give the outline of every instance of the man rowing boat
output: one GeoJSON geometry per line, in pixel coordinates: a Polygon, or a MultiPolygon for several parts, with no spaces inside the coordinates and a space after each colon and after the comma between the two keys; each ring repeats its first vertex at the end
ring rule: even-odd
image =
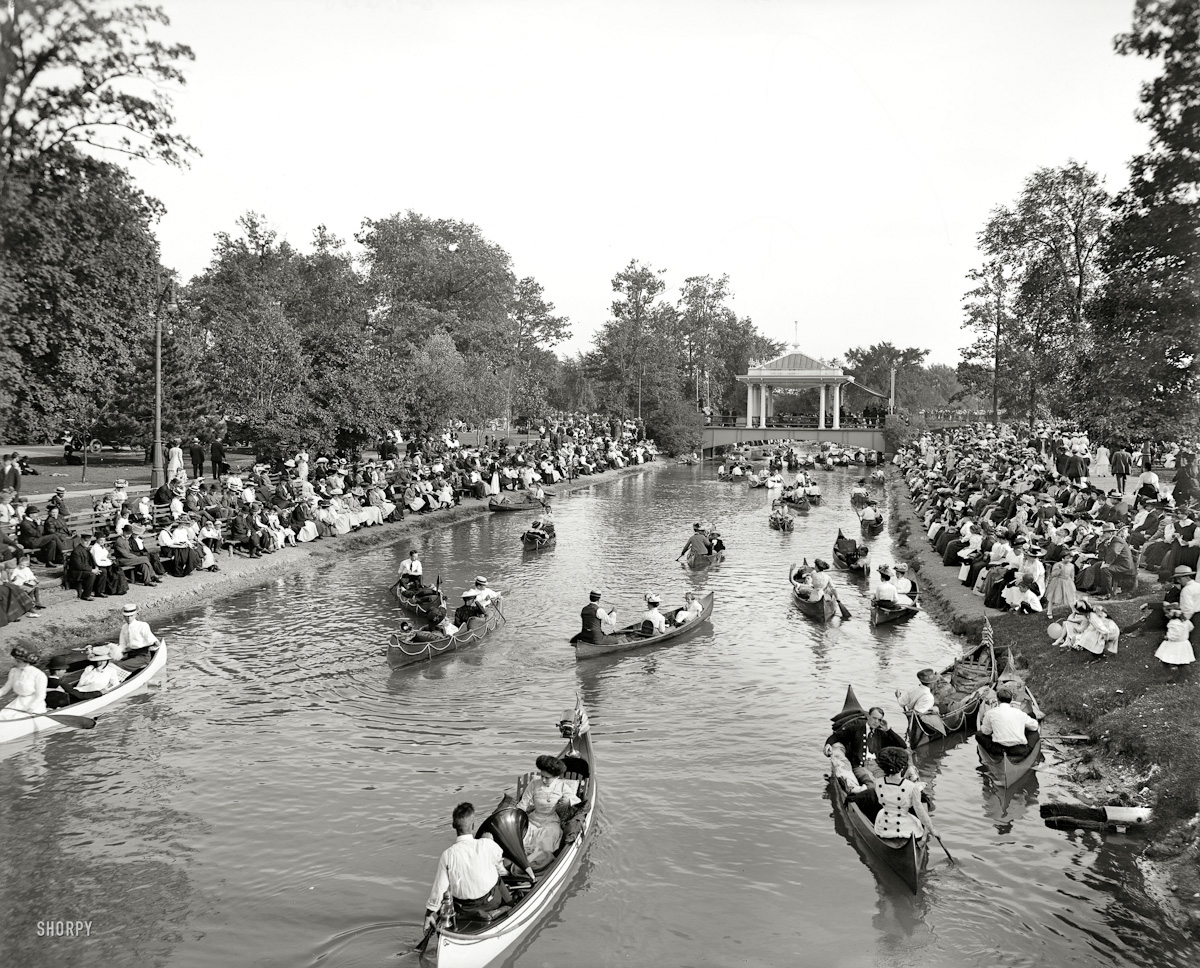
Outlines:
{"type": "Polygon", "coordinates": [[[582,628],[572,641],[576,642],[580,641],[601,644],[605,642],[607,635],[615,629],[615,610],[609,610],[600,605],[601,592],[593,589],[589,594],[589,602],[581,611],[582,628]]]}
{"type": "Polygon", "coordinates": [[[456,912],[468,916],[478,916],[497,909],[510,900],[500,878],[506,873],[501,846],[489,837],[475,838],[476,819],[473,804],[464,802],[455,807],[451,819],[456,833],[455,842],[440,855],[434,881],[426,907],[424,926],[427,931],[436,925],[445,895],[449,894],[456,912]]]}
{"type": "Polygon", "coordinates": [[[695,557],[706,556],[712,554],[712,545],[700,522],[695,522],[693,526],[694,530],[684,547],[679,557],[690,555],[695,557]]]}

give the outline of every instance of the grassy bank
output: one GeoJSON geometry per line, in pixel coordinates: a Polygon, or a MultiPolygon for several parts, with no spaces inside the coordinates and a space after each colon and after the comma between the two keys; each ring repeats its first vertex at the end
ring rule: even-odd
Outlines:
{"type": "MultiPolygon", "coordinates": [[[[1017,615],[986,610],[982,600],[958,583],[956,570],[945,566],[929,543],[902,480],[893,475],[891,488],[892,522],[898,551],[921,582],[924,606],[955,633],[977,643],[986,616],[991,620],[998,653],[1011,647],[1044,711],[1063,733],[1086,733],[1093,744],[1076,754],[1066,754],[1064,763],[1083,798],[1099,804],[1125,793],[1155,807],[1154,822],[1147,830],[1146,857],[1162,862],[1171,891],[1196,920],[1200,915],[1200,670],[1173,682],[1153,654],[1162,636],[1121,636],[1118,654],[1090,662],[1090,653],[1060,649],[1051,642],[1046,615],[1017,615]]],[[[1163,588],[1143,574],[1132,597],[1104,603],[1109,615],[1122,627],[1139,619],[1143,603],[1161,600],[1163,588]]]]}

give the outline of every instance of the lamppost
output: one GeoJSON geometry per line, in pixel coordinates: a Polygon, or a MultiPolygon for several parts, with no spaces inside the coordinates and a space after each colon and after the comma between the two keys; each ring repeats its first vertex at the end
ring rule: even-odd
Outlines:
{"type": "MultiPolygon", "coordinates": [[[[162,311],[164,300],[170,293],[171,299],[167,306],[168,311],[173,312],[178,308],[174,298],[174,280],[169,278],[166,286],[159,291],[155,308],[151,315],[155,321],[155,402],[154,435],[152,446],[152,463],[150,484],[153,489],[159,488],[164,482],[164,468],[162,450],[161,416],[162,402],[162,378],[161,361],[162,339],[162,311]]],[[[156,289],[161,281],[161,272],[156,278],[156,289]]]]}

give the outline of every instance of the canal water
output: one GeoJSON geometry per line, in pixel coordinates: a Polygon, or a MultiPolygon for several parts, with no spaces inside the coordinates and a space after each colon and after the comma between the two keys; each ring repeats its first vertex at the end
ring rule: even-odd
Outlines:
{"type": "MultiPolygon", "coordinates": [[[[561,904],[510,963],[525,966],[950,966],[985,959],[993,965],[1195,965],[1195,941],[1169,926],[1137,867],[1140,838],[1052,831],[1039,820],[1037,805],[1062,794],[1050,750],[1037,778],[1004,797],[979,774],[971,741],[920,753],[939,830],[958,865],[934,851],[923,890],[914,896],[868,867],[832,814],[821,747],[850,683],[864,704],[881,703],[902,724],[892,690],[911,683],[918,668],[946,664],[963,646],[923,614],[904,624],[871,629],[865,587],[834,575],[853,619],[820,628],[789,604],[788,564],[829,554],[838,529],[858,530],[847,496],[861,469],[819,472],[827,503],[802,516],[791,535],[767,529],[770,492],[717,482],[711,465],[651,469],[556,500],[557,546],[540,554],[523,553],[518,538],[528,515],[492,515],[342,560],[182,614],[158,628],[172,648],[167,686],[107,714],[95,731],[58,733],[0,762],[4,963],[30,968],[61,965],[266,966],[399,966],[418,961],[395,956],[416,941],[437,854],[452,840],[449,813],[464,798],[489,807],[538,754],[560,748],[555,722],[580,693],[591,717],[602,797],[598,835],[561,904]],[[419,547],[427,573],[456,595],[479,573],[504,594],[507,625],[478,650],[392,674],[382,652],[401,616],[387,590],[408,547],[419,547]],[[688,588],[716,593],[711,625],[680,644],[578,663],[568,643],[590,587],[599,585],[624,622],[636,620],[647,590],[674,605],[688,588]],[[730,547],[727,560],[706,572],[685,572],[674,559],[696,520],[710,521],[730,547]],[[38,923],[90,921],[85,938],[45,938],[38,923]]],[[[873,540],[875,562],[892,560],[887,533],[873,540]]]]}

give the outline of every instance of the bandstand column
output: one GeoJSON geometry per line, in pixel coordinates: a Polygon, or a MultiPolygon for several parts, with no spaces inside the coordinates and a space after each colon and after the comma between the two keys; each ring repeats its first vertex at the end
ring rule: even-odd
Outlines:
{"type": "Polygon", "coordinates": [[[836,383],[833,386],[832,409],[832,429],[836,430],[840,428],[840,395],[841,385],[836,383]]]}
{"type": "Polygon", "coordinates": [[[765,414],[768,419],[773,418],[774,414],[773,399],[773,387],[769,385],[765,387],[766,399],[765,414]]]}
{"type": "Polygon", "coordinates": [[[826,403],[826,386],[823,382],[820,386],[820,400],[818,422],[818,429],[825,429],[826,425],[825,421],[826,403]]]}
{"type": "Polygon", "coordinates": [[[754,406],[754,384],[747,381],[747,412],[746,425],[748,429],[753,426],[754,406]]]}

